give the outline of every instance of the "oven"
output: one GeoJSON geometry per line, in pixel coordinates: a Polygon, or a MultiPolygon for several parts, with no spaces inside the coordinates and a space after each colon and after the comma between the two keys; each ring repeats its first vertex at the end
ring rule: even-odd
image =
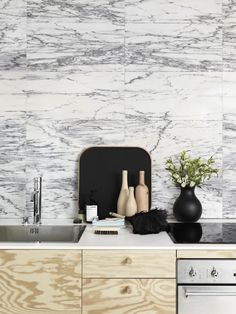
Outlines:
{"type": "Polygon", "coordinates": [[[225,260],[213,259],[179,259],[177,262],[177,300],[178,314],[236,314],[236,259],[225,260]]]}

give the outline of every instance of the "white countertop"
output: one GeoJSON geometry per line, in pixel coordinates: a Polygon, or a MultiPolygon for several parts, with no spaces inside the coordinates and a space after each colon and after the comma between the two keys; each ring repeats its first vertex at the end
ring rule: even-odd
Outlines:
{"type": "MultiPolygon", "coordinates": [[[[88,224],[79,242],[79,243],[5,243],[0,243],[0,249],[123,249],[139,249],[143,250],[154,249],[168,250],[172,249],[176,250],[178,249],[211,250],[236,250],[236,244],[174,244],[166,232],[162,232],[158,234],[140,235],[133,234],[130,226],[119,230],[119,235],[98,235],[94,234],[94,227],[88,224]]],[[[67,221],[57,221],[57,224],[62,225],[67,225],[72,223],[71,221],[67,221]]],[[[215,220],[211,221],[209,220],[206,222],[223,222],[219,220],[215,220]]],[[[224,222],[236,222],[234,219],[234,221],[224,220],[224,222]]],[[[49,220],[46,224],[52,224],[49,220]]]]}

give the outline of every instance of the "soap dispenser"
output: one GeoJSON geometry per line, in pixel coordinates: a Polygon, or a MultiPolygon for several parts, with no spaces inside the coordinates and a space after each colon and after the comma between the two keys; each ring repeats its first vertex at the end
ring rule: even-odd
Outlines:
{"type": "Polygon", "coordinates": [[[98,215],[98,205],[96,201],[95,200],[94,193],[95,195],[95,190],[90,190],[90,195],[85,207],[86,211],[86,222],[91,223],[98,215]]]}

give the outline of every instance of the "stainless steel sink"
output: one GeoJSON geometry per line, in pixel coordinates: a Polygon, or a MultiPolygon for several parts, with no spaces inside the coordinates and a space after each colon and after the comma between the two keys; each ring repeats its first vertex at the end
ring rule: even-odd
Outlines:
{"type": "Polygon", "coordinates": [[[84,231],[86,226],[80,225],[75,225],[71,226],[67,225],[58,225],[54,226],[48,225],[9,225],[5,226],[3,224],[0,228],[0,242],[59,242],[78,243],[80,238],[84,231]]]}

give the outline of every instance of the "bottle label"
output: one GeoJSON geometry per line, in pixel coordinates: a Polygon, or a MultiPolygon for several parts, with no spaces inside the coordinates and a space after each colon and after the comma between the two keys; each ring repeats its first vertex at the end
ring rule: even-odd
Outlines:
{"type": "Polygon", "coordinates": [[[97,205],[87,205],[86,208],[86,221],[88,222],[92,222],[94,218],[96,218],[98,214],[97,205]]]}

